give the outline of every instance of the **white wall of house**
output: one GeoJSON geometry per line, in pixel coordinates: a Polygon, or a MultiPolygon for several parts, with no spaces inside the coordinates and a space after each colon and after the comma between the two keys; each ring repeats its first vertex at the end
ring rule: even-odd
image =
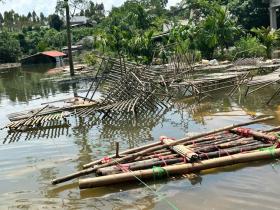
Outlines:
{"type": "Polygon", "coordinates": [[[277,29],[277,12],[280,8],[280,0],[270,0],[270,9],[269,7],[270,13],[270,24],[272,28],[277,29]]]}

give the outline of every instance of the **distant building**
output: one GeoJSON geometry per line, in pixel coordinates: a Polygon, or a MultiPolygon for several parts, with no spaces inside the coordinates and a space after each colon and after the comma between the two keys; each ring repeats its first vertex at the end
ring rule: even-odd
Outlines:
{"type": "MultiPolygon", "coordinates": [[[[83,45],[72,45],[71,50],[72,50],[72,54],[74,55],[82,51],[83,49],[83,45]]],[[[68,47],[66,46],[62,48],[62,52],[66,54],[68,57],[68,47]]]]}
{"type": "Polygon", "coordinates": [[[89,18],[85,16],[73,16],[72,18],[71,16],[70,23],[71,27],[89,26],[91,26],[96,25],[96,22],[95,21],[91,21],[90,18],[89,18]]]}
{"type": "Polygon", "coordinates": [[[170,31],[176,26],[174,25],[178,25],[185,26],[189,24],[188,20],[178,20],[176,23],[176,24],[174,22],[164,23],[162,27],[162,33],[156,35],[151,38],[155,41],[161,41],[164,37],[168,37],[170,33],[170,31]]]}
{"type": "Polygon", "coordinates": [[[63,53],[58,51],[44,51],[24,58],[20,60],[22,65],[40,64],[54,64],[58,67],[59,66],[63,66],[63,57],[67,55],[63,53]]]}
{"type": "MultiPolygon", "coordinates": [[[[168,23],[164,23],[163,26],[163,33],[171,31],[175,25],[174,22],[170,22],[168,23]]],[[[187,20],[178,20],[176,24],[179,25],[185,26],[188,25],[189,21],[187,20]]]]}
{"type": "Polygon", "coordinates": [[[277,29],[278,28],[277,17],[277,12],[279,12],[280,6],[280,0],[270,0],[270,8],[269,6],[270,14],[270,22],[271,28],[277,29]]]}

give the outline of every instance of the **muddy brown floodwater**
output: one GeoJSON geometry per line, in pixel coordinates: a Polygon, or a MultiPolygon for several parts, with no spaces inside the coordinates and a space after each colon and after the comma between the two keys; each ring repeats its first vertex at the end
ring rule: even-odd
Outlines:
{"type": "MultiPolygon", "coordinates": [[[[61,132],[35,133],[16,135],[9,135],[5,129],[0,131],[1,140],[0,149],[0,209],[161,209],[233,209],[280,209],[280,186],[279,182],[280,164],[277,160],[271,161],[263,161],[215,170],[210,170],[199,174],[192,180],[177,178],[173,180],[155,180],[147,183],[152,189],[156,191],[156,195],[137,181],[133,184],[113,186],[88,190],[80,191],[74,182],[52,187],[51,182],[53,178],[62,176],[80,169],[85,164],[94,159],[114,153],[114,142],[119,141],[122,150],[158,140],[160,135],[179,138],[191,133],[204,132],[208,130],[251,119],[255,116],[266,115],[276,115],[275,120],[254,126],[254,128],[267,128],[273,125],[279,125],[280,113],[279,99],[274,100],[271,106],[266,106],[265,102],[276,88],[272,86],[246,98],[238,94],[231,98],[217,94],[217,99],[206,99],[195,110],[190,111],[187,101],[181,100],[175,107],[163,112],[160,116],[141,119],[141,116],[136,122],[130,121],[114,124],[107,122],[98,122],[91,126],[86,127],[74,117],[70,119],[71,127],[61,132]]],[[[29,71],[13,70],[1,70],[0,75],[0,127],[5,126],[8,120],[6,115],[13,112],[38,107],[41,103],[54,100],[73,96],[73,88],[77,89],[80,95],[85,94],[88,84],[82,83],[74,87],[70,84],[57,84],[41,78],[49,77],[45,70],[37,68],[29,71]]]]}

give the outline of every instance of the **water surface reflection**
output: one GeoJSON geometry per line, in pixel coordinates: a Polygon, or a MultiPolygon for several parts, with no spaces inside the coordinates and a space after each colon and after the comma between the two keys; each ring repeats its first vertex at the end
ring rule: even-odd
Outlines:
{"type": "MultiPolygon", "coordinates": [[[[255,163],[247,165],[242,165],[209,171],[199,174],[193,180],[178,177],[172,180],[152,181],[147,183],[158,193],[152,192],[138,182],[128,185],[119,185],[103,188],[79,191],[75,183],[58,186],[52,186],[49,180],[81,169],[82,165],[94,159],[114,153],[115,142],[119,141],[122,150],[158,140],[159,136],[164,135],[177,138],[193,133],[201,132],[250,119],[263,115],[275,115],[276,119],[265,124],[260,124],[255,128],[267,128],[272,125],[279,125],[279,99],[275,100],[271,106],[266,106],[265,103],[271,94],[270,93],[277,88],[272,86],[246,98],[242,97],[242,93],[230,98],[218,92],[215,99],[207,98],[199,104],[195,104],[191,101],[182,99],[178,100],[170,109],[163,110],[153,115],[148,114],[140,116],[136,119],[126,118],[115,120],[108,119],[103,121],[98,120],[93,116],[86,119],[70,118],[71,127],[66,129],[44,131],[16,134],[7,134],[7,130],[1,130],[2,143],[0,147],[0,186],[0,208],[41,209],[47,208],[91,209],[172,209],[168,201],[180,209],[279,209],[280,186],[276,184],[279,177],[280,168],[277,161],[255,163]],[[157,194],[163,195],[165,199],[159,198],[157,194]]],[[[0,73],[0,128],[8,122],[6,115],[12,112],[24,110],[31,107],[36,107],[45,102],[58,99],[72,97],[74,92],[88,87],[88,83],[80,83],[75,86],[67,84],[58,84],[46,79],[50,76],[45,69],[38,71],[5,71],[0,73]]]]}

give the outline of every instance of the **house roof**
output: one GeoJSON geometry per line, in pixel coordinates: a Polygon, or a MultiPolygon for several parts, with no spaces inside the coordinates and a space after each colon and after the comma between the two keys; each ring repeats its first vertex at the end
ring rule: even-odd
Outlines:
{"type": "Polygon", "coordinates": [[[88,17],[82,16],[75,16],[71,17],[70,23],[72,24],[77,23],[88,23],[86,22],[90,19],[88,17]]]}
{"type": "Polygon", "coordinates": [[[65,56],[67,55],[63,53],[58,51],[45,51],[40,53],[46,55],[53,57],[56,57],[65,56]]]}

